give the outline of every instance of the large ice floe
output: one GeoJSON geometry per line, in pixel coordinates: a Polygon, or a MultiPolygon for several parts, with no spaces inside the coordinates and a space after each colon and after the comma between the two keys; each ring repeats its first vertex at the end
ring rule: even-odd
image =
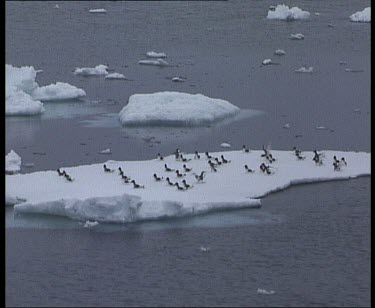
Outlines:
{"type": "Polygon", "coordinates": [[[197,126],[215,122],[235,115],[239,113],[240,109],[227,101],[219,99],[210,98],[201,94],[192,94],[176,92],[158,92],[151,94],[135,94],[129,97],[128,102],[119,113],[119,119],[122,125],[137,126],[151,125],[168,126],[197,126]]]}
{"type": "Polygon", "coordinates": [[[354,22],[371,22],[371,7],[368,7],[363,10],[364,11],[359,11],[355,13],[350,16],[350,20],[354,22]]]}
{"type": "Polygon", "coordinates": [[[159,66],[167,66],[169,65],[168,62],[160,58],[155,59],[157,60],[142,60],[138,61],[138,64],[144,65],[159,66]]]}
{"type": "Polygon", "coordinates": [[[154,58],[165,58],[168,56],[163,52],[157,52],[151,51],[146,53],[147,57],[154,58]]]}
{"type": "Polygon", "coordinates": [[[69,84],[60,82],[46,86],[39,87],[39,86],[35,80],[36,78],[37,72],[32,66],[16,67],[6,64],[6,115],[35,115],[43,113],[44,109],[42,101],[47,101],[73,99],[77,99],[86,95],[85,91],[69,84]]]}
{"type": "Polygon", "coordinates": [[[26,174],[6,175],[6,201],[8,205],[18,203],[14,206],[15,212],[38,213],[66,216],[72,219],[122,223],[170,217],[179,217],[219,210],[246,207],[259,207],[261,203],[260,197],[296,184],[354,178],[360,176],[370,175],[370,153],[356,152],[324,151],[323,165],[317,165],[312,159],[314,155],[311,151],[298,154],[306,159],[298,159],[293,151],[280,151],[272,150],[272,155],[275,160],[270,166],[271,171],[269,175],[260,171],[259,166],[263,163],[270,164],[261,155],[264,151],[254,150],[248,153],[241,151],[225,151],[210,153],[212,160],[216,157],[221,161],[223,157],[227,162],[215,167],[216,173],[210,168],[205,154],[200,152],[200,159],[194,159],[194,154],[183,154],[184,158],[191,161],[184,162],[176,159],[174,155],[143,161],[107,161],[105,164],[109,171],[105,173],[103,164],[84,165],[75,167],[62,168],[74,181],[69,181],[63,176],[59,176],[57,171],[44,171],[26,174]],[[341,170],[335,171],[332,165],[334,154],[339,159],[344,156],[347,165],[342,165],[341,170]],[[126,177],[129,177],[145,188],[134,188],[132,183],[125,183],[119,173],[119,166],[126,177]],[[193,187],[181,190],[168,184],[166,177],[173,183],[178,182],[180,187],[184,187],[182,180],[193,187]],[[175,171],[166,172],[165,166],[179,171],[184,175],[178,178],[175,171]],[[206,172],[201,182],[197,179],[202,171],[206,172]],[[156,182],[154,174],[162,180],[156,182]],[[184,170],[183,165],[193,170],[184,170]],[[248,172],[251,168],[255,172],[248,172]],[[248,170],[244,169],[247,164],[248,170]]]}
{"type": "Polygon", "coordinates": [[[106,75],[108,74],[108,70],[107,72],[108,67],[106,65],[100,64],[93,68],[76,68],[74,72],[74,74],[78,75],[87,76],[106,75]]]}
{"type": "Polygon", "coordinates": [[[289,9],[289,7],[283,4],[281,5],[277,5],[274,10],[269,10],[267,15],[267,19],[273,19],[284,20],[288,21],[302,19],[308,19],[310,15],[309,11],[304,11],[297,7],[293,7],[289,9]]]}
{"type": "Polygon", "coordinates": [[[12,174],[20,172],[21,166],[22,161],[21,158],[15,151],[12,150],[6,155],[5,160],[5,172],[8,174],[12,174]]]}

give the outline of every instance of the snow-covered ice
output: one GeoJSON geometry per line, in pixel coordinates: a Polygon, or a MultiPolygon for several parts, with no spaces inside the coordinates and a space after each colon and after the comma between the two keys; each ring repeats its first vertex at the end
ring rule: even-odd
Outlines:
{"type": "Polygon", "coordinates": [[[143,65],[160,66],[167,66],[169,65],[168,62],[160,58],[159,58],[155,60],[141,60],[137,63],[143,65]]]}
{"type": "Polygon", "coordinates": [[[277,50],[273,53],[276,55],[282,56],[280,55],[285,55],[286,53],[284,50],[280,49],[277,50]]]}
{"type": "Polygon", "coordinates": [[[229,148],[232,146],[228,143],[221,143],[220,146],[224,148],[229,148]]]}
{"type": "Polygon", "coordinates": [[[308,19],[310,15],[309,11],[304,11],[297,7],[293,7],[289,9],[289,7],[283,4],[279,5],[277,5],[274,10],[269,10],[267,15],[267,19],[274,19],[291,21],[292,20],[304,19],[308,19]]]}
{"type": "Polygon", "coordinates": [[[22,161],[20,156],[13,150],[12,150],[6,155],[5,160],[5,172],[8,174],[12,174],[20,172],[21,166],[22,161]]]}
{"type": "Polygon", "coordinates": [[[120,73],[115,73],[117,72],[113,73],[112,73],[105,76],[105,79],[109,79],[122,80],[127,80],[126,76],[120,73]]]}
{"type": "Polygon", "coordinates": [[[146,53],[147,57],[154,58],[165,58],[168,56],[163,52],[157,52],[151,51],[146,53]]]}
{"type": "Polygon", "coordinates": [[[99,64],[101,65],[98,65],[94,68],[76,68],[74,72],[74,74],[79,75],[88,76],[103,75],[107,75],[108,73],[107,69],[109,68],[105,65],[99,64]]]}
{"type": "Polygon", "coordinates": [[[202,125],[215,122],[239,113],[240,109],[227,101],[219,99],[210,98],[201,94],[192,94],[176,92],[159,92],[151,94],[135,94],[129,97],[128,104],[119,112],[119,120],[123,125],[142,126],[147,125],[192,126],[202,125]]]}
{"type": "Polygon", "coordinates": [[[304,39],[304,35],[302,33],[299,33],[295,34],[291,34],[289,38],[293,40],[302,40],[304,39]]]}
{"type": "Polygon", "coordinates": [[[294,71],[297,73],[313,73],[313,67],[305,68],[307,67],[302,67],[294,71]]]}
{"type": "Polygon", "coordinates": [[[45,110],[42,102],[35,100],[33,100],[31,96],[25,92],[6,85],[6,103],[5,110],[6,116],[32,115],[37,115],[43,113],[45,110]]]}
{"type": "Polygon", "coordinates": [[[354,22],[371,22],[371,7],[368,7],[363,10],[364,11],[359,11],[355,13],[350,16],[350,20],[354,22]]]}
{"type": "Polygon", "coordinates": [[[104,9],[102,8],[100,9],[90,9],[89,12],[92,13],[104,13],[108,12],[104,9]]]}
{"type": "Polygon", "coordinates": [[[57,82],[58,83],[45,86],[39,87],[34,90],[31,95],[34,100],[47,101],[59,100],[78,99],[86,96],[86,92],[82,89],[80,89],[67,83],[57,82]]]}
{"type": "Polygon", "coordinates": [[[305,160],[298,160],[293,151],[282,151],[272,150],[272,154],[276,161],[270,166],[274,174],[268,175],[259,171],[260,163],[268,163],[261,155],[263,151],[254,149],[250,154],[239,151],[226,151],[209,154],[215,157],[223,156],[232,162],[217,167],[218,172],[211,172],[205,155],[201,152],[201,159],[194,159],[194,154],[185,154],[184,157],[193,159],[187,163],[175,160],[174,155],[164,156],[164,160],[155,159],[143,161],[106,161],[106,166],[115,172],[104,172],[102,164],[96,164],[65,168],[61,168],[74,178],[74,182],[68,182],[54,170],[23,174],[6,175],[6,203],[19,203],[13,207],[17,212],[44,213],[54,215],[60,215],[83,221],[114,222],[125,222],[191,215],[222,209],[246,207],[259,207],[261,202],[259,198],[272,192],[284,189],[294,184],[353,178],[371,174],[370,153],[356,152],[324,151],[323,165],[314,165],[312,152],[304,152],[305,160]],[[186,182],[195,187],[181,191],[166,184],[165,178],[169,176],[172,182],[182,182],[173,172],[165,172],[164,163],[170,168],[182,170],[183,163],[193,170],[184,176],[186,182]],[[136,190],[132,184],[125,184],[117,171],[120,166],[125,174],[146,188],[136,190]],[[340,171],[334,171],[332,163],[334,155],[345,158],[347,165],[342,167],[340,171]],[[199,174],[202,170],[207,172],[203,182],[199,183],[192,172],[199,174]],[[254,169],[254,173],[245,172],[244,164],[254,169]],[[161,181],[154,181],[153,173],[165,179],[161,181]]]}

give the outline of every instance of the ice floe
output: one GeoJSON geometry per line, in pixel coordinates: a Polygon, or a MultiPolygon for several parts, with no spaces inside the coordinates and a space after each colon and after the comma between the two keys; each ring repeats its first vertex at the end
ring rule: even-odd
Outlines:
{"type": "Polygon", "coordinates": [[[87,220],[83,226],[84,228],[88,228],[96,226],[99,224],[97,221],[91,221],[87,220]]]}
{"type": "Polygon", "coordinates": [[[78,99],[86,96],[86,92],[82,89],[80,89],[67,83],[57,82],[58,83],[45,86],[39,87],[34,90],[31,95],[34,100],[47,101],[59,100],[78,99]]]}
{"type": "Polygon", "coordinates": [[[104,13],[108,12],[104,9],[102,8],[100,9],[90,9],[89,12],[92,13],[104,13]]]}
{"type": "Polygon", "coordinates": [[[273,290],[268,291],[264,289],[258,288],[257,291],[257,293],[261,294],[270,295],[275,294],[275,291],[273,290]]]}
{"type": "Polygon", "coordinates": [[[307,67],[302,67],[294,71],[297,73],[313,73],[313,67],[305,68],[307,67]]]}
{"type": "Polygon", "coordinates": [[[354,22],[371,22],[371,7],[368,7],[363,10],[364,11],[359,11],[355,13],[350,16],[350,20],[354,22]]]}
{"type": "Polygon", "coordinates": [[[220,146],[224,148],[229,148],[232,146],[228,143],[221,143],[220,146]]]}
{"type": "Polygon", "coordinates": [[[277,50],[273,53],[276,55],[282,56],[280,55],[285,55],[286,53],[284,50],[280,49],[277,50]]]}
{"type": "Polygon", "coordinates": [[[299,33],[295,34],[291,34],[289,38],[293,40],[302,40],[304,39],[304,35],[302,33],[299,33]]]}
{"type": "Polygon", "coordinates": [[[35,115],[43,113],[45,110],[42,101],[48,101],[80,98],[86,95],[85,91],[69,84],[60,82],[45,86],[40,87],[35,80],[37,72],[32,66],[27,66],[18,68],[7,64],[6,67],[6,115],[35,115]]]}
{"type": "Polygon", "coordinates": [[[285,124],[284,124],[283,128],[288,129],[291,127],[290,124],[291,123],[287,123],[285,124]]]}
{"type": "Polygon", "coordinates": [[[99,154],[111,154],[112,153],[110,149],[108,147],[107,149],[100,151],[99,154]]]}
{"type": "Polygon", "coordinates": [[[173,77],[171,80],[175,82],[184,82],[187,80],[185,78],[179,77],[173,77]]]}
{"type": "Polygon", "coordinates": [[[118,73],[114,72],[116,73],[111,73],[105,76],[105,79],[109,79],[122,80],[127,80],[127,77],[124,75],[120,73],[118,73]]]}
{"type": "Polygon", "coordinates": [[[270,166],[272,173],[268,175],[258,169],[261,163],[269,163],[261,156],[264,152],[260,150],[252,150],[249,154],[242,151],[225,151],[208,154],[213,157],[224,158],[230,162],[216,167],[218,172],[213,172],[204,153],[200,153],[200,159],[194,159],[194,154],[185,153],[184,157],[192,161],[184,162],[175,159],[175,155],[165,156],[163,160],[157,159],[141,161],[106,161],[106,166],[111,172],[104,172],[103,164],[96,164],[65,168],[60,168],[60,172],[65,171],[75,180],[70,182],[54,170],[22,174],[6,175],[6,203],[19,203],[14,206],[15,212],[41,213],[64,216],[82,221],[115,222],[119,223],[198,214],[223,209],[246,207],[260,207],[260,197],[296,184],[353,178],[371,174],[371,154],[360,152],[324,151],[323,165],[318,165],[312,160],[314,152],[303,152],[304,160],[297,160],[294,151],[282,151],[272,150],[272,155],[275,160],[270,166]],[[347,164],[338,171],[333,170],[332,162],[334,154],[339,158],[344,157],[347,164]],[[131,183],[127,184],[118,171],[120,167],[125,176],[146,187],[142,189],[136,189],[131,183]],[[181,178],[193,188],[179,190],[173,184],[177,181],[182,188],[181,178]],[[173,172],[166,172],[165,165],[172,169],[179,170],[187,175],[180,178],[173,172]],[[203,171],[205,172],[204,181],[198,181],[195,175],[203,171]],[[183,163],[194,171],[184,172],[183,163]],[[249,172],[243,168],[245,164],[255,171],[249,172]],[[157,182],[153,176],[154,173],[163,180],[157,182]],[[169,185],[166,180],[168,176],[173,186],[169,185]]]}
{"type": "Polygon", "coordinates": [[[147,57],[154,58],[165,58],[168,56],[163,52],[159,52],[161,53],[157,52],[151,51],[146,53],[147,57]]]}
{"type": "Polygon", "coordinates": [[[20,156],[13,150],[12,150],[6,155],[5,160],[5,172],[8,174],[12,174],[20,172],[21,168],[21,165],[22,161],[20,156]]]}
{"type": "Polygon", "coordinates": [[[159,58],[155,60],[141,60],[137,63],[143,65],[160,66],[167,66],[169,65],[168,62],[160,58],[159,58]]]}
{"type": "Polygon", "coordinates": [[[151,125],[157,125],[162,126],[166,125],[173,126],[197,126],[215,122],[239,113],[240,109],[227,101],[219,99],[210,98],[201,94],[192,94],[176,92],[159,92],[151,94],[135,94],[129,97],[127,105],[123,107],[119,114],[119,120],[124,125],[138,126],[151,125]]]}
{"type": "Polygon", "coordinates": [[[104,75],[108,75],[108,70],[107,72],[108,67],[105,65],[100,64],[93,68],[76,68],[74,72],[74,74],[79,75],[87,76],[104,75]]]}
{"type": "Polygon", "coordinates": [[[302,19],[308,19],[310,15],[309,11],[304,11],[297,7],[293,7],[289,9],[289,7],[283,4],[279,5],[277,5],[274,10],[270,10],[267,15],[267,19],[273,19],[284,20],[288,21],[302,19]]]}

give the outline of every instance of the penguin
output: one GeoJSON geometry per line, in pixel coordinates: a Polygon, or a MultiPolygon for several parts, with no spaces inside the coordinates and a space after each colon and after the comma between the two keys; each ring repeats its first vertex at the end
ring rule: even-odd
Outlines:
{"type": "Polygon", "coordinates": [[[202,171],[200,175],[198,175],[194,173],[194,175],[198,182],[201,181],[203,181],[206,171],[202,171]]]}
{"type": "Polygon", "coordinates": [[[180,157],[183,162],[187,162],[191,160],[192,159],[188,159],[184,158],[182,154],[181,153],[180,157]]]}
{"type": "Polygon", "coordinates": [[[173,154],[175,155],[175,159],[178,160],[180,155],[180,150],[177,148],[175,152],[173,154]]]}
{"type": "Polygon", "coordinates": [[[73,182],[73,178],[72,178],[68,175],[65,176],[65,177],[69,182],[73,182]]]}
{"type": "Polygon", "coordinates": [[[217,157],[216,156],[215,160],[217,164],[217,165],[221,165],[223,163],[219,161],[217,157]]]}
{"type": "Polygon", "coordinates": [[[217,172],[217,169],[216,169],[214,164],[210,161],[209,160],[209,164],[211,168],[211,171],[217,172]]]}
{"type": "Polygon", "coordinates": [[[160,153],[158,153],[158,156],[159,160],[163,160],[164,159],[163,156],[162,157],[160,153]]]}
{"type": "Polygon", "coordinates": [[[297,158],[300,160],[304,160],[305,158],[305,157],[300,155],[300,153],[299,151],[297,155],[296,153],[297,158]]]}
{"type": "Polygon", "coordinates": [[[161,181],[162,178],[158,177],[154,172],[153,176],[156,181],[161,181]]]}
{"type": "Polygon", "coordinates": [[[177,177],[182,177],[186,175],[187,174],[183,174],[179,173],[179,170],[176,170],[176,173],[177,177]]]}
{"type": "Polygon", "coordinates": [[[346,163],[344,156],[343,158],[342,156],[341,161],[346,167],[347,165],[347,161],[346,163]]]}
{"type": "Polygon", "coordinates": [[[249,166],[246,165],[244,166],[247,171],[251,173],[255,172],[253,171],[255,170],[253,170],[247,167],[249,166]]]}
{"type": "Polygon", "coordinates": [[[186,183],[185,178],[182,182],[186,189],[188,189],[192,187],[192,186],[186,183]]]}
{"type": "Polygon", "coordinates": [[[243,152],[248,153],[251,151],[247,148],[246,147],[244,144],[242,148],[243,150],[243,152]]]}
{"type": "Polygon", "coordinates": [[[334,171],[339,171],[341,168],[340,164],[335,161],[333,164],[334,168],[334,171]]]}
{"type": "Polygon", "coordinates": [[[123,176],[122,175],[124,174],[122,169],[121,168],[120,166],[118,169],[119,173],[119,175],[123,176]]]}
{"type": "Polygon", "coordinates": [[[133,186],[135,189],[140,188],[144,188],[143,184],[142,186],[138,184],[133,180],[130,182],[133,183],[133,186]]]}
{"type": "Polygon", "coordinates": [[[230,162],[230,161],[225,159],[223,155],[221,155],[222,163],[224,163],[225,164],[230,162]]]}
{"type": "Polygon", "coordinates": [[[112,172],[114,171],[108,168],[107,167],[104,163],[103,168],[104,168],[104,172],[112,172]]]}
{"type": "Polygon", "coordinates": [[[167,183],[171,186],[174,186],[174,183],[171,182],[168,176],[166,179],[167,183]]]}
{"type": "Polygon", "coordinates": [[[213,158],[211,157],[213,156],[210,156],[208,152],[205,152],[206,157],[209,159],[213,158]]]}
{"type": "Polygon", "coordinates": [[[174,185],[176,186],[178,190],[184,190],[184,188],[179,186],[180,185],[176,182],[174,185]]]}
{"type": "Polygon", "coordinates": [[[58,174],[59,176],[63,176],[64,174],[64,172],[61,172],[60,169],[57,169],[58,174]]]}
{"type": "Polygon", "coordinates": [[[264,174],[265,170],[265,165],[263,162],[260,166],[260,169],[264,174]]]}
{"type": "Polygon", "coordinates": [[[200,156],[196,150],[195,153],[194,159],[200,159],[200,156]]]}
{"type": "Polygon", "coordinates": [[[183,166],[185,172],[189,172],[193,169],[191,168],[186,167],[185,163],[183,166]]]}
{"type": "Polygon", "coordinates": [[[165,167],[165,171],[170,172],[175,171],[175,170],[168,167],[167,168],[167,164],[165,164],[164,167],[165,167]]]}

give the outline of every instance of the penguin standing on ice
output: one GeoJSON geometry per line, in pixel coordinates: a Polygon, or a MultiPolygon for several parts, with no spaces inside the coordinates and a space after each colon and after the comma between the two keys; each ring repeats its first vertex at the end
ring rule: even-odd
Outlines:
{"type": "Polygon", "coordinates": [[[195,154],[194,159],[200,159],[200,154],[199,156],[198,151],[195,151],[195,154]]]}

